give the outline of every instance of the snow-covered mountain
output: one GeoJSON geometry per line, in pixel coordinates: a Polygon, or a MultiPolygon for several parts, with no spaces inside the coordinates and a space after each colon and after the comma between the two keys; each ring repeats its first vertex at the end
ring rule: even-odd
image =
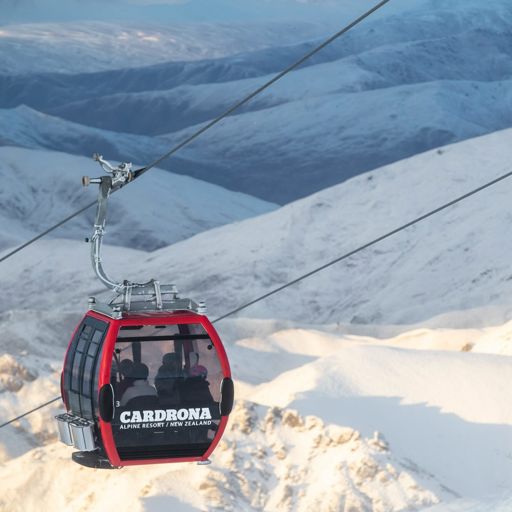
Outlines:
{"type": "MultiPolygon", "coordinates": [[[[177,284],[183,289],[205,297],[215,313],[219,314],[291,280],[509,171],[511,129],[496,133],[424,153],[357,177],[349,181],[290,204],[277,211],[236,225],[213,230],[152,254],[150,260],[139,266],[141,274],[151,266],[153,271],[174,260],[178,252],[201,253],[200,261],[183,265],[166,267],[170,276],[183,276],[177,284]],[[230,240],[235,240],[243,250],[229,251],[230,240]]],[[[452,208],[385,241],[246,311],[244,315],[289,318],[316,323],[330,321],[389,324],[418,322],[446,312],[490,305],[509,305],[512,294],[511,272],[507,256],[510,250],[510,218],[507,205],[512,183],[507,180],[452,208]]]]}
{"type": "MultiPolygon", "coordinates": [[[[228,191],[217,186],[188,177],[154,169],[134,186],[126,187],[122,195],[113,195],[110,201],[107,238],[108,243],[150,251],[173,243],[214,227],[234,222],[275,209],[275,205],[244,194],[228,191]]],[[[93,177],[103,174],[102,170],[93,160],[62,153],[0,146],[0,180],[2,184],[0,191],[0,248],[4,249],[21,243],[43,231],[80,207],[94,200],[98,194],[96,185],[85,190],[81,185],[81,177],[85,175],[93,177]]],[[[59,228],[50,236],[79,240],[91,234],[96,208],[91,208],[88,212],[59,228]]]]}
{"type": "MultiPolygon", "coordinates": [[[[164,167],[186,174],[277,202],[283,203],[340,182],[362,172],[438,146],[512,126],[510,87],[512,6],[504,0],[489,2],[424,2],[382,11],[379,17],[372,18],[314,57],[311,61],[177,155],[181,159],[164,162],[164,167]]],[[[168,63],[120,70],[73,74],[54,73],[0,76],[0,106],[9,109],[22,105],[50,114],[21,133],[18,127],[27,124],[27,110],[3,111],[0,139],[15,144],[89,154],[89,140],[109,148],[115,146],[113,158],[145,159],[149,146],[153,155],[177,142],[290,63],[319,41],[310,40],[216,58],[168,63]],[[64,123],[56,131],[56,117],[88,125],[83,129],[64,123]],[[70,137],[61,135],[69,129],[70,137]]]]}
{"type": "MultiPolygon", "coordinates": [[[[147,255],[136,253],[124,256],[115,250],[104,260],[116,275],[138,281],[153,277],[165,282],[174,282],[184,294],[207,300],[212,316],[220,315],[341,255],[509,171],[511,129],[499,132],[424,153],[360,176],[264,215],[208,231],[147,255]]],[[[339,322],[370,324],[416,323],[445,313],[488,306],[503,307],[503,320],[510,316],[509,298],[512,294],[512,280],[507,255],[512,249],[507,205],[512,183],[507,180],[454,207],[367,250],[245,311],[244,316],[283,318],[310,323],[339,322]]],[[[96,287],[92,271],[78,281],[74,269],[65,264],[55,266],[55,261],[70,260],[84,268],[89,267],[85,245],[69,241],[50,259],[41,255],[55,252],[53,241],[41,241],[0,268],[0,275],[5,286],[24,289],[20,297],[0,297],[0,308],[39,307],[43,298],[51,303],[58,297],[65,298],[65,305],[77,307],[96,287]],[[35,279],[20,283],[17,275],[32,274],[35,279]],[[44,274],[47,289],[41,293],[38,276],[44,274]],[[63,289],[61,283],[76,282],[77,288],[63,289]]],[[[482,318],[475,316],[475,325],[480,325],[482,318]]]]}

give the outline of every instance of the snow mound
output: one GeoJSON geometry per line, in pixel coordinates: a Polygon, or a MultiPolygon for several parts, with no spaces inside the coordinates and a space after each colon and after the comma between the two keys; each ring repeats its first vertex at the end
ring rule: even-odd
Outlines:
{"type": "MultiPolygon", "coordinates": [[[[507,447],[512,446],[511,372],[508,357],[460,351],[463,337],[483,346],[507,334],[508,326],[466,331],[432,330],[433,347],[426,346],[427,332],[418,337],[418,329],[386,340],[340,333],[341,326],[283,326],[275,321],[240,319],[219,324],[220,334],[225,340],[236,384],[237,401],[226,434],[208,469],[190,465],[141,467],[100,473],[75,466],[70,460],[71,449],[55,444],[56,430],[52,417],[62,408],[57,402],[3,429],[0,444],[2,495],[10,510],[30,510],[41,499],[57,510],[73,507],[102,510],[121,495],[137,510],[158,511],[171,505],[184,510],[343,510],[382,511],[418,509],[440,502],[447,504],[464,499],[483,504],[511,485],[512,468],[507,447]],[[438,350],[444,335],[448,350],[438,350]],[[113,484],[120,494],[112,495],[113,484]],[[449,343],[454,336],[460,343],[449,343]]],[[[13,312],[2,315],[2,327],[10,339],[18,331],[11,357],[21,366],[38,373],[38,377],[17,390],[0,393],[0,423],[57,395],[61,362],[70,333],[79,315],[53,313],[13,312]]]]}
{"type": "MultiPolygon", "coordinates": [[[[223,468],[229,468],[245,477],[231,482],[225,469],[215,472],[208,490],[213,499],[226,487],[239,500],[243,495],[249,510],[320,510],[331,511],[356,509],[365,512],[380,510],[399,510],[436,503],[438,499],[432,491],[424,488],[420,481],[427,479],[406,469],[393,456],[386,441],[376,431],[371,439],[365,439],[355,430],[334,425],[325,425],[320,418],[313,416],[302,417],[296,410],[257,407],[248,402],[238,402],[231,419],[231,429],[223,444],[217,464],[223,468]],[[250,483],[258,480],[260,475],[267,475],[256,487],[250,483]]],[[[219,501],[217,506],[229,508],[229,500],[219,501]]],[[[429,480],[430,487],[437,487],[434,481],[429,480]]]]}

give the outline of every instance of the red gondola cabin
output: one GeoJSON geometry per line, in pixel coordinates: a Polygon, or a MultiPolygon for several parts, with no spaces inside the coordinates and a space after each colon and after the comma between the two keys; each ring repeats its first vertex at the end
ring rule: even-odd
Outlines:
{"type": "Polygon", "coordinates": [[[206,462],[218,443],[226,426],[233,402],[233,387],[228,360],[219,336],[206,316],[190,310],[171,312],[117,312],[112,315],[93,310],[88,312],[75,331],[68,348],[61,380],[62,398],[68,412],[57,417],[61,440],[80,449],[72,455],[75,462],[92,467],[118,467],[130,465],[190,461],[206,462]]]}

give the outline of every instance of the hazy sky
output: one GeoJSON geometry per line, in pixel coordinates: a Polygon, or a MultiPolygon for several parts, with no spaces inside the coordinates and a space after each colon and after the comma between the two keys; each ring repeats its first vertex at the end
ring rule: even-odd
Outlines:
{"type": "Polygon", "coordinates": [[[328,19],[333,14],[352,16],[365,10],[369,5],[378,2],[369,0],[102,0],[0,0],[0,23],[48,21],[73,21],[86,19],[112,21],[132,20],[162,22],[226,21],[291,20],[313,20],[328,19]]]}

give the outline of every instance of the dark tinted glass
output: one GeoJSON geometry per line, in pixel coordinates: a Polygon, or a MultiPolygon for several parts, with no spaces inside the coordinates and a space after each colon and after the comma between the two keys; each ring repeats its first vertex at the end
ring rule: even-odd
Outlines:
{"type": "Polygon", "coordinates": [[[78,329],[69,349],[64,370],[64,392],[68,394],[70,411],[81,417],[94,420],[93,412],[96,399],[93,395],[94,386],[93,379],[98,375],[95,371],[96,364],[100,359],[102,344],[109,323],[86,317],[78,329]]]}
{"type": "Polygon", "coordinates": [[[209,337],[200,324],[187,325],[149,326],[120,331],[112,364],[112,383],[114,387],[116,407],[112,426],[117,448],[122,459],[162,458],[200,456],[207,450],[213,439],[220,420],[219,408],[220,386],[223,377],[219,357],[209,337]]]}
{"type": "Polygon", "coordinates": [[[85,334],[83,334],[80,338],[78,342],[77,349],[75,349],[79,352],[83,352],[88,341],[88,340],[85,334]]]}
{"type": "Polygon", "coordinates": [[[94,358],[92,357],[87,357],[85,364],[82,385],[82,394],[87,397],[91,398],[91,384],[93,376],[94,358]]]}
{"type": "MultiPolygon", "coordinates": [[[[91,342],[88,348],[87,354],[92,357],[94,358],[96,355],[98,351],[98,344],[93,343],[91,342]]],[[[100,331],[96,331],[94,332],[98,332],[100,331]]]]}
{"type": "Polygon", "coordinates": [[[95,330],[91,340],[92,342],[97,344],[101,341],[103,333],[101,330],[95,330]]]}
{"type": "Polygon", "coordinates": [[[69,402],[70,410],[72,411],[76,411],[80,410],[80,402],[78,393],[77,393],[70,391],[69,394],[69,402]]]}

